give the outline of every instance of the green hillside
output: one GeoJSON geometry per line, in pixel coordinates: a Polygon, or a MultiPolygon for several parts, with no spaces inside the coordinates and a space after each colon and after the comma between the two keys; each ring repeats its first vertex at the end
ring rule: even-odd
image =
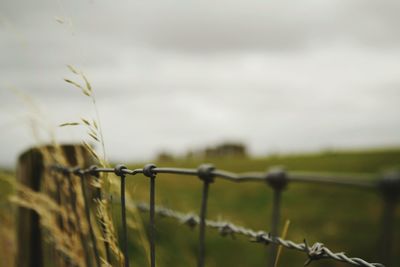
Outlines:
{"type": "MultiPolygon", "coordinates": [[[[322,242],[334,251],[344,251],[350,256],[359,256],[371,261],[378,261],[380,225],[380,218],[382,203],[379,193],[350,188],[303,184],[290,184],[283,195],[282,221],[291,220],[287,238],[300,243],[305,237],[309,243],[322,242]]],[[[285,166],[288,170],[339,173],[356,173],[375,174],[378,180],[382,171],[399,167],[400,160],[400,148],[389,150],[353,151],[332,151],[313,154],[274,156],[252,159],[248,158],[210,159],[205,161],[212,163],[218,168],[235,172],[264,171],[275,165],[285,166]]],[[[210,189],[208,218],[228,220],[256,230],[270,230],[272,190],[266,184],[254,183],[243,183],[237,184],[217,179],[210,189]]],[[[195,266],[197,249],[197,231],[178,223],[172,219],[157,217],[157,255],[159,266],[195,266]]],[[[216,230],[207,230],[207,266],[265,266],[268,249],[263,245],[249,242],[244,238],[238,237],[232,240],[228,237],[220,237],[216,230]]],[[[200,205],[201,183],[196,177],[190,177],[160,174],[157,178],[156,203],[181,211],[198,213],[200,205]]],[[[137,201],[148,199],[148,181],[142,176],[128,178],[127,188],[137,201]]],[[[304,254],[284,249],[279,266],[302,266],[306,258],[304,254]]],[[[183,167],[196,167],[204,161],[193,160],[177,160],[168,162],[158,162],[156,166],[183,167]]],[[[141,266],[145,266],[144,253],[141,244],[131,244],[132,258],[141,266]]],[[[313,266],[346,266],[340,263],[327,260],[313,263],[313,266]]],[[[397,229],[395,239],[397,252],[400,248],[400,233],[397,229]]],[[[395,225],[399,225],[400,219],[399,209],[397,209],[395,225]]],[[[133,240],[136,234],[132,229],[129,236],[133,240]]],[[[129,167],[143,167],[135,164],[129,167]]],[[[118,214],[118,206],[114,211],[118,214]]],[[[148,220],[145,213],[144,220],[148,220]]]]}

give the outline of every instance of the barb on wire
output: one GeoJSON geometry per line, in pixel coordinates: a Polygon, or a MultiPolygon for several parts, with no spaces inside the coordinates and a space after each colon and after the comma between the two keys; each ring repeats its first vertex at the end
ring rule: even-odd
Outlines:
{"type": "MultiPolygon", "coordinates": [[[[330,259],[351,264],[356,266],[375,267],[384,267],[384,265],[380,263],[370,263],[360,258],[353,257],[349,257],[343,252],[339,252],[337,253],[333,252],[323,244],[318,242],[311,246],[310,247],[305,239],[303,243],[296,243],[292,241],[283,239],[279,237],[272,237],[269,233],[262,231],[256,231],[251,229],[236,225],[230,222],[224,221],[205,220],[205,224],[207,227],[217,229],[222,236],[230,235],[231,236],[235,234],[244,236],[250,238],[252,242],[254,242],[268,245],[272,243],[289,249],[293,249],[307,254],[308,259],[304,265],[308,265],[311,261],[322,259],[330,259]]],[[[200,224],[200,217],[192,213],[184,213],[160,206],[155,206],[155,211],[158,215],[175,219],[184,224],[186,224],[191,227],[194,227],[200,224]]],[[[126,205],[135,205],[141,212],[148,212],[150,208],[148,204],[144,203],[129,203],[126,205]]]]}

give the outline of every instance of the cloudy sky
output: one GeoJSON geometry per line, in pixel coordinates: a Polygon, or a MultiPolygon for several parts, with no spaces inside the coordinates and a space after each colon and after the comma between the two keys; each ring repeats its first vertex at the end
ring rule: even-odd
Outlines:
{"type": "Polygon", "coordinates": [[[0,165],[13,164],[18,153],[39,141],[48,142],[48,130],[43,130],[44,126],[53,130],[61,142],[78,142],[87,137],[82,129],[56,128],[59,123],[94,117],[94,112],[90,100],[62,79],[74,77],[65,65],[70,64],[83,71],[94,87],[108,154],[111,159],[124,162],[149,159],[163,149],[181,154],[189,148],[196,148],[226,140],[245,142],[253,154],[262,155],[270,153],[308,151],[330,148],[355,148],[400,145],[400,1],[352,0],[263,1],[255,0],[225,1],[153,1],[65,0],[11,1],[1,0],[0,8],[0,165]]]}

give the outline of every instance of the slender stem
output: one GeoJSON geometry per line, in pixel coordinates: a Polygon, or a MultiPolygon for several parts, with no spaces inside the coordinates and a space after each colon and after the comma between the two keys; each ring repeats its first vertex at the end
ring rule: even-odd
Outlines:
{"type": "Polygon", "coordinates": [[[99,113],[96,102],[93,90],[91,94],[92,103],[93,103],[96,115],[96,118],[98,126],[100,137],[100,141],[102,148],[103,156],[103,160],[102,165],[104,165],[104,166],[108,163],[107,158],[104,141],[104,139],[101,122],[100,119],[99,113]]]}

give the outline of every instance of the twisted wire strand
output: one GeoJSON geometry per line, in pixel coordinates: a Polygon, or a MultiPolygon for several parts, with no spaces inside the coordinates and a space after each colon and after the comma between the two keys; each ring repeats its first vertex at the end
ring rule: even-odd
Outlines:
{"type": "MultiPolygon", "coordinates": [[[[286,240],[279,237],[272,237],[269,233],[262,231],[257,231],[241,226],[239,226],[227,221],[220,221],[206,220],[206,227],[217,229],[222,236],[225,236],[237,234],[251,238],[252,242],[267,244],[273,243],[289,249],[292,249],[306,253],[309,258],[306,263],[307,264],[314,260],[325,259],[330,259],[351,264],[356,266],[375,267],[384,267],[384,265],[380,263],[370,263],[360,258],[354,257],[349,257],[343,252],[333,252],[323,244],[318,242],[309,247],[305,239],[303,243],[296,243],[290,240],[286,240]]],[[[200,217],[192,213],[184,213],[160,206],[155,206],[155,211],[159,216],[172,218],[177,220],[183,224],[193,227],[197,226],[200,222],[200,217]]],[[[148,204],[144,203],[129,203],[128,205],[134,206],[143,212],[148,212],[150,208],[148,204]]]]}

